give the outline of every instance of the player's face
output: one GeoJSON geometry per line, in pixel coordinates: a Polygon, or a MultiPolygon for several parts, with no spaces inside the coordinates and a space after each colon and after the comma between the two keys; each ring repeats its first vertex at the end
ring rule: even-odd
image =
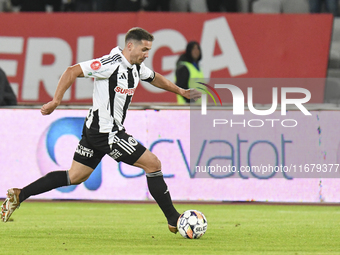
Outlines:
{"type": "Polygon", "coordinates": [[[140,42],[135,42],[133,45],[130,56],[131,64],[137,64],[139,65],[148,57],[149,51],[150,50],[152,46],[152,42],[151,41],[143,40],[140,42]]]}

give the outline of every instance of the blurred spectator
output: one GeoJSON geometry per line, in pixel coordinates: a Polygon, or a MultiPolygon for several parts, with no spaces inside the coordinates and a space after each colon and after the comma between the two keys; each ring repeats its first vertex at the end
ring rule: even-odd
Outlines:
{"type": "Polygon", "coordinates": [[[282,3],[282,12],[285,13],[308,13],[310,12],[309,8],[309,4],[308,0],[283,0],[282,3]]]}
{"type": "Polygon", "coordinates": [[[75,10],[75,4],[74,0],[63,0],[62,3],[62,11],[65,12],[74,12],[75,10]]]}
{"type": "Polygon", "coordinates": [[[0,106],[17,105],[17,100],[15,95],[9,83],[6,75],[4,71],[0,68],[0,106]]]}
{"type": "Polygon", "coordinates": [[[209,13],[210,12],[237,12],[237,0],[206,0],[207,5],[209,13]]]}
{"type": "Polygon", "coordinates": [[[0,12],[10,12],[11,10],[11,1],[9,0],[0,0],[0,12]]]}
{"type": "Polygon", "coordinates": [[[324,2],[326,12],[332,13],[334,17],[338,16],[338,0],[309,0],[310,10],[311,13],[318,13],[322,12],[322,5],[324,2]]]}
{"type": "MultiPolygon", "coordinates": [[[[184,89],[194,88],[195,87],[193,83],[192,79],[199,78],[204,78],[203,72],[200,70],[199,63],[202,57],[201,49],[199,43],[195,41],[192,41],[187,44],[186,51],[179,58],[176,64],[176,74],[175,81],[176,85],[184,89]]],[[[177,101],[179,104],[190,103],[190,100],[179,95],[177,95],[177,101]]]]}
{"type": "Polygon", "coordinates": [[[46,10],[46,6],[48,5],[53,7],[53,11],[60,11],[61,6],[62,4],[61,0],[15,0],[11,0],[12,5],[15,6],[20,7],[20,11],[23,12],[45,12],[46,10]]]}
{"type": "Polygon", "coordinates": [[[165,12],[170,11],[170,0],[144,0],[145,3],[143,3],[143,9],[146,11],[161,11],[165,12]]]}
{"type": "Polygon", "coordinates": [[[208,10],[206,2],[206,0],[171,0],[170,3],[170,10],[176,12],[207,12],[208,10]]]}

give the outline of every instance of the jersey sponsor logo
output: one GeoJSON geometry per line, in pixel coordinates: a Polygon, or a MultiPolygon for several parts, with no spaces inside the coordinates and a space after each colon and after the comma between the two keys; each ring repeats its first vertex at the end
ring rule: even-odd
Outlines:
{"type": "Polygon", "coordinates": [[[133,95],[135,91],[135,88],[125,89],[118,86],[115,88],[115,92],[122,94],[133,95]]]}
{"type": "Polygon", "coordinates": [[[93,61],[90,65],[90,66],[92,70],[96,70],[100,69],[101,65],[102,64],[98,61],[93,61]]]}

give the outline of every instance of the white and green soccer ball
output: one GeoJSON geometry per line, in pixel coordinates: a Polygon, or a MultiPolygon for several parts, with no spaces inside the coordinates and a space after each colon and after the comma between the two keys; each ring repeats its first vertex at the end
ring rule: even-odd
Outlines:
{"type": "Polygon", "coordinates": [[[206,218],[202,212],[195,210],[187,210],[180,216],[177,222],[177,227],[180,234],[185,238],[193,239],[197,239],[199,238],[206,232],[207,228],[207,222],[206,218]]]}

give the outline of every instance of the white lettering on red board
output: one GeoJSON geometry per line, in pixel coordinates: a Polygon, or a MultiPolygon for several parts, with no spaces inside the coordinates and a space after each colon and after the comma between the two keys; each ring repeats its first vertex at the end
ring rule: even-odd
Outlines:
{"type": "MultiPolygon", "coordinates": [[[[93,56],[94,48],[94,36],[78,37],[77,44],[77,52],[73,52],[69,42],[63,39],[54,37],[28,37],[26,43],[26,49],[24,49],[25,41],[24,37],[12,37],[0,36],[0,54],[22,54],[26,52],[22,84],[21,89],[14,89],[21,92],[21,101],[43,101],[39,96],[39,87],[41,82],[49,96],[53,97],[60,77],[68,66],[73,64],[74,54],[77,63],[102,56],[93,56]],[[53,55],[54,59],[52,64],[43,64],[43,56],[46,54],[53,55]]],[[[202,29],[202,34],[200,42],[203,54],[201,66],[206,78],[210,78],[212,72],[227,68],[232,77],[241,75],[248,72],[247,68],[241,54],[231,30],[225,17],[219,17],[204,22],[202,29]],[[220,55],[214,55],[216,42],[221,50],[220,55]]],[[[155,38],[152,49],[149,53],[149,57],[145,61],[145,65],[152,69],[159,69],[164,72],[171,72],[165,77],[174,82],[176,62],[179,56],[185,49],[188,41],[182,33],[173,29],[161,29],[152,33],[155,38]],[[163,47],[168,47],[173,53],[172,55],[162,56],[161,67],[153,67],[153,59],[156,52],[163,47]]],[[[92,79],[76,79],[75,100],[91,99],[93,90],[92,79]]],[[[10,77],[14,77],[18,76],[17,69],[18,63],[16,60],[0,59],[0,63],[6,73],[10,77]]],[[[141,82],[142,86],[147,90],[153,93],[160,93],[165,91],[151,85],[146,82],[141,82]]],[[[122,47],[124,44],[124,34],[117,34],[117,43],[122,47]]],[[[64,96],[64,100],[71,100],[71,90],[67,90],[64,96]]],[[[11,83],[12,86],[18,88],[20,84],[11,83]]]]}

